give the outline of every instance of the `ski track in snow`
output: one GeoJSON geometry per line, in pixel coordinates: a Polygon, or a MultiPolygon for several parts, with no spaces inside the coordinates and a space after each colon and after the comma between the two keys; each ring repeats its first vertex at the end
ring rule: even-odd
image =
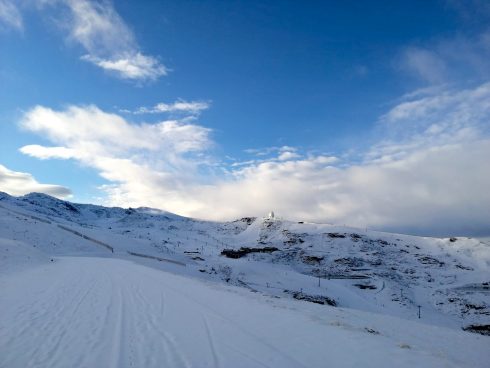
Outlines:
{"type": "MultiPolygon", "coordinates": [[[[447,358],[453,346],[447,344],[447,351],[432,351],[421,342],[410,349],[402,349],[397,344],[399,337],[373,336],[347,323],[325,323],[323,315],[342,313],[332,308],[312,306],[312,311],[321,311],[315,320],[295,310],[296,301],[284,301],[285,305],[255,295],[251,299],[243,296],[244,291],[231,290],[188,279],[122,260],[84,257],[58,258],[54,263],[0,277],[1,302],[0,325],[0,368],[51,367],[217,367],[352,367],[362,363],[363,367],[404,366],[431,367],[459,367],[464,360],[466,367],[478,366],[489,354],[484,352],[488,338],[427,326],[428,332],[436,331],[435,340],[448,333],[453,335],[452,344],[456,346],[461,341],[469,342],[478,356],[471,361],[455,349],[454,353],[460,362],[447,358]]],[[[414,322],[398,321],[415,331],[414,322]]]]}
{"type": "MultiPolygon", "coordinates": [[[[14,298],[23,295],[17,301],[20,305],[10,304],[1,318],[1,367],[64,367],[68,366],[147,367],[167,366],[177,367],[207,366],[216,368],[227,366],[220,363],[221,355],[212,330],[212,325],[233,324],[232,320],[216,319],[216,313],[201,302],[193,303],[193,299],[169,285],[167,293],[158,289],[166,289],[165,274],[124,261],[90,258],[68,259],[61,260],[55,267],[39,268],[25,274],[28,280],[17,285],[20,289],[29,288],[28,292],[9,287],[4,297],[8,297],[8,291],[13,292],[14,298]],[[194,334],[192,328],[202,329],[205,333],[195,339],[196,344],[203,346],[205,355],[200,356],[199,363],[188,361],[189,349],[195,350],[187,344],[182,345],[171,332],[174,326],[190,335],[194,334]],[[169,321],[183,319],[183,326],[176,324],[169,328],[169,321]],[[179,313],[179,305],[186,305],[185,314],[179,313]],[[172,310],[167,311],[167,303],[172,304],[172,310]],[[44,289],[47,279],[50,286],[44,289]],[[160,282],[159,287],[155,288],[156,282],[160,282]],[[56,274],[51,273],[56,267],[56,274]]],[[[262,343],[242,332],[241,336],[249,341],[249,346],[234,350],[242,354],[243,366],[266,365],[259,360],[245,358],[253,355],[254,345],[262,343]]],[[[282,354],[281,366],[298,366],[293,358],[271,346],[269,355],[282,354]]]]}

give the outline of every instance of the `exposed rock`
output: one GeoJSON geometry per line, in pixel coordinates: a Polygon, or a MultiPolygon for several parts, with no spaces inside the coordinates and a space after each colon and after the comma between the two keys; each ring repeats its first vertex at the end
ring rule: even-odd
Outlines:
{"type": "Polygon", "coordinates": [[[252,248],[245,247],[241,247],[241,248],[237,250],[231,249],[224,249],[220,254],[230,258],[238,259],[250,253],[271,253],[275,251],[278,251],[278,248],[274,247],[252,248]]]}
{"type": "Polygon", "coordinates": [[[256,219],[256,217],[245,217],[238,220],[236,220],[244,223],[246,223],[247,225],[251,225],[256,219]]]}
{"type": "Polygon", "coordinates": [[[353,234],[350,234],[350,236],[352,240],[352,241],[356,242],[358,241],[363,237],[360,235],[355,233],[351,233],[353,234]]]}
{"type": "Polygon", "coordinates": [[[437,265],[440,267],[442,267],[445,263],[433,257],[427,256],[419,256],[418,259],[422,264],[431,265],[437,265]]]}
{"type": "Polygon", "coordinates": [[[301,260],[305,263],[311,265],[317,265],[325,258],[322,256],[304,255],[302,257],[301,255],[301,260]]]}
{"type": "Polygon", "coordinates": [[[470,325],[462,328],[464,329],[462,330],[483,335],[490,336],[490,325],[470,325]]]}
{"type": "Polygon", "coordinates": [[[364,260],[359,258],[351,257],[348,257],[344,258],[339,258],[334,260],[335,263],[338,264],[345,265],[351,267],[359,267],[364,265],[364,260]]]}
{"type": "Polygon", "coordinates": [[[378,288],[374,285],[368,284],[355,284],[353,285],[359,288],[364,290],[365,289],[373,290],[378,288]]]}
{"type": "Polygon", "coordinates": [[[304,243],[302,236],[306,236],[308,234],[299,234],[293,233],[287,230],[283,230],[282,233],[282,234],[288,239],[284,241],[285,246],[286,245],[291,245],[300,244],[304,243]]]}
{"type": "Polygon", "coordinates": [[[326,233],[327,236],[331,238],[344,238],[347,236],[344,234],[342,234],[334,232],[332,233],[326,233]]]}
{"type": "Polygon", "coordinates": [[[298,291],[290,292],[289,290],[285,290],[285,292],[290,293],[292,294],[293,298],[299,300],[303,300],[314,303],[319,304],[325,305],[336,306],[337,304],[335,300],[331,298],[325,296],[319,295],[309,295],[302,292],[296,292],[298,291]]]}

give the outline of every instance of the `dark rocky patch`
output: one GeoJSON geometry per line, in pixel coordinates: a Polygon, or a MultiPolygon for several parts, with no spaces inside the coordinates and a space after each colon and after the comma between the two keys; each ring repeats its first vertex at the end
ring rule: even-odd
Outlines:
{"type": "Polygon", "coordinates": [[[383,263],[381,259],[376,259],[374,260],[368,261],[366,262],[373,266],[381,266],[383,263]]]}
{"type": "Polygon", "coordinates": [[[135,209],[134,209],[130,207],[129,208],[125,210],[125,214],[130,215],[135,213],[136,212],[135,209]]]}
{"type": "Polygon", "coordinates": [[[293,298],[298,300],[302,300],[318,304],[334,306],[338,306],[335,300],[331,298],[325,296],[319,295],[309,295],[302,292],[285,290],[286,293],[288,293],[292,294],[293,298]]]}
{"type": "Polygon", "coordinates": [[[293,233],[287,230],[283,230],[283,235],[288,239],[283,243],[286,245],[291,245],[300,244],[304,243],[302,236],[306,236],[308,234],[299,234],[293,233]]]}
{"type": "Polygon", "coordinates": [[[250,253],[271,253],[275,251],[278,251],[278,248],[274,247],[252,248],[245,247],[241,247],[241,248],[237,250],[231,249],[224,249],[220,254],[228,258],[230,258],[237,259],[245,256],[250,253]]]}
{"type": "Polygon", "coordinates": [[[345,258],[339,258],[334,260],[335,263],[338,264],[345,265],[351,267],[360,267],[364,265],[364,260],[359,258],[349,257],[345,258]]]}
{"type": "Polygon", "coordinates": [[[248,225],[251,225],[256,219],[256,217],[244,217],[238,220],[232,221],[235,223],[240,222],[244,223],[248,225]]]}
{"type": "Polygon", "coordinates": [[[63,202],[64,207],[68,210],[75,213],[79,213],[79,210],[74,206],[68,202],[63,202]]]}
{"type": "Polygon", "coordinates": [[[345,238],[346,236],[345,234],[335,233],[337,232],[333,232],[331,233],[326,233],[327,236],[331,238],[345,238]]]}
{"type": "Polygon", "coordinates": [[[320,263],[324,258],[323,256],[304,255],[301,258],[304,263],[311,265],[315,265],[320,263]]]}
{"type": "Polygon", "coordinates": [[[350,234],[350,236],[352,240],[352,241],[356,242],[358,241],[363,237],[360,235],[355,233],[351,233],[353,234],[350,234]]]}
{"type": "Polygon", "coordinates": [[[471,325],[467,326],[462,328],[462,329],[469,332],[476,333],[483,335],[490,336],[490,325],[471,325]]]}
{"type": "Polygon", "coordinates": [[[455,267],[460,269],[465,270],[473,271],[474,269],[470,267],[461,265],[462,264],[459,264],[455,265],[455,267]]]}
{"type": "Polygon", "coordinates": [[[428,265],[436,265],[440,267],[441,267],[445,264],[443,261],[439,261],[439,260],[433,257],[427,256],[419,256],[418,259],[420,263],[428,265]]]}
{"type": "Polygon", "coordinates": [[[364,289],[373,290],[378,288],[374,285],[368,284],[354,284],[354,286],[358,287],[359,289],[366,290],[364,289]]]}
{"type": "Polygon", "coordinates": [[[468,303],[466,303],[465,306],[467,310],[482,310],[486,309],[486,306],[484,305],[479,305],[468,303]]]}

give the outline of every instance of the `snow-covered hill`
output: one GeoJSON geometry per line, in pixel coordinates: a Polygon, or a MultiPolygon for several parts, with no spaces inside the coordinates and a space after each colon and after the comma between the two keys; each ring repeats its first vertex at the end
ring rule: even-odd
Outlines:
{"type": "MultiPolygon", "coordinates": [[[[254,300],[263,299],[270,303],[318,312],[345,314],[341,318],[356,318],[358,327],[364,324],[369,338],[377,338],[378,329],[384,329],[387,335],[390,324],[398,323],[410,330],[420,326],[422,334],[431,332],[429,325],[439,326],[450,335],[478,346],[489,342],[488,337],[461,331],[465,327],[490,325],[490,246],[487,241],[465,238],[438,239],[418,237],[331,225],[288,221],[275,218],[246,218],[224,223],[195,220],[148,208],[127,209],[75,204],[37,193],[16,198],[0,192],[0,280],[8,280],[5,285],[12,287],[25,273],[40,267],[52,270],[59,266],[68,273],[65,263],[77,260],[66,256],[77,256],[126,260],[194,279],[193,289],[203,284],[204,291],[211,286],[228,289],[237,286],[241,288],[240,295],[248,295],[254,300]],[[369,321],[377,321],[375,329],[369,321]]],[[[120,270],[123,264],[97,261],[100,267],[115,265],[120,270]]],[[[469,366],[485,366],[477,364],[479,359],[468,358],[469,366]]],[[[401,339],[401,335],[394,332],[395,339],[401,339]]],[[[251,354],[245,348],[240,354],[251,354]]],[[[1,336],[3,344],[9,337],[1,336]]]]}

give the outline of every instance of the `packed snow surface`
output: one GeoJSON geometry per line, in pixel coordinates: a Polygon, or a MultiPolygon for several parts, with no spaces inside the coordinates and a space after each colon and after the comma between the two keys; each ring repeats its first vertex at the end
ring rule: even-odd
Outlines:
{"type": "Polygon", "coordinates": [[[490,337],[464,331],[468,326],[489,326],[490,245],[488,241],[458,237],[443,239],[425,238],[331,225],[287,221],[279,218],[248,218],[222,223],[195,220],[148,208],[127,209],[75,204],[36,193],[16,198],[0,192],[0,367],[272,367],[413,367],[487,367],[490,360],[490,337]]]}
{"type": "Polygon", "coordinates": [[[71,257],[57,259],[52,263],[0,278],[3,304],[0,320],[0,358],[2,367],[278,367],[382,367],[403,366],[430,367],[475,367],[488,360],[488,338],[376,315],[316,306],[305,306],[303,302],[269,298],[234,288],[214,285],[164,272],[119,259],[71,257]]]}

